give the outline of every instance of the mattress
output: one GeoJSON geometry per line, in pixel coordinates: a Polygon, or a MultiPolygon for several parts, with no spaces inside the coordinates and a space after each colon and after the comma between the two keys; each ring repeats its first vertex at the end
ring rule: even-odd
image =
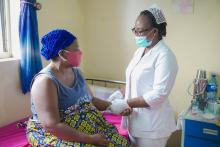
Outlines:
{"type": "Polygon", "coordinates": [[[4,127],[1,127],[0,130],[0,147],[28,147],[30,146],[27,141],[25,134],[25,130],[24,127],[20,127],[20,128],[16,125],[21,122],[24,122],[28,119],[26,118],[25,118],[21,120],[10,124],[4,127]]]}

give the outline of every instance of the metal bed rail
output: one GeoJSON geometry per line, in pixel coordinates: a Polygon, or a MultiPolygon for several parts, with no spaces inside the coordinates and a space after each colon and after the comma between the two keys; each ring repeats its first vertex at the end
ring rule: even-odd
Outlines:
{"type": "Polygon", "coordinates": [[[99,82],[104,83],[104,86],[107,87],[107,84],[114,84],[119,85],[119,89],[122,85],[125,85],[127,83],[123,81],[111,80],[104,79],[94,78],[86,78],[86,81],[90,81],[93,86],[95,82],[99,82]]]}

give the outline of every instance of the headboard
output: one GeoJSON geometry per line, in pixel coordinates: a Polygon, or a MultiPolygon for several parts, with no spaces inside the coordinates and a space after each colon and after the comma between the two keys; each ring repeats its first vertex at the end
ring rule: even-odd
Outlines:
{"type": "Polygon", "coordinates": [[[124,86],[125,86],[125,82],[121,81],[111,80],[102,79],[94,78],[86,78],[86,80],[91,90],[92,91],[94,96],[102,99],[108,100],[108,98],[112,93],[121,88],[124,86]]]}

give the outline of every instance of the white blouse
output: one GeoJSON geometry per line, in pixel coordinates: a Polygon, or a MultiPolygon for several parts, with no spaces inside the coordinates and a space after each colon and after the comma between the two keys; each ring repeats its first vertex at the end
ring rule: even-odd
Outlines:
{"type": "Polygon", "coordinates": [[[127,68],[126,73],[126,88],[125,97],[126,99],[140,97],[142,96],[146,102],[151,107],[147,108],[134,108],[132,114],[128,118],[129,133],[134,137],[151,138],[157,138],[168,137],[176,128],[175,120],[173,111],[169,102],[168,97],[172,88],[173,87],[178,69],[176,58],[172,51],[165,45],[163,41],[159,41],[156,45],[143,56],[144,48],[139,48],[135,53],[130,63],[127,68]]]}

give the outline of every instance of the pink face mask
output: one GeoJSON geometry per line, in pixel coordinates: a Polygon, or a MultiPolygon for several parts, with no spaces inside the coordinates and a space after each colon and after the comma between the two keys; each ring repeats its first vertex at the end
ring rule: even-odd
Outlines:
{"type": "Polygon", "coordinates": [[[74,67],[76,67],[80,66],[82,53],[81,51],[68,51],[66,55],[67,55],[67,63],[70,65],[74,67]]]}

